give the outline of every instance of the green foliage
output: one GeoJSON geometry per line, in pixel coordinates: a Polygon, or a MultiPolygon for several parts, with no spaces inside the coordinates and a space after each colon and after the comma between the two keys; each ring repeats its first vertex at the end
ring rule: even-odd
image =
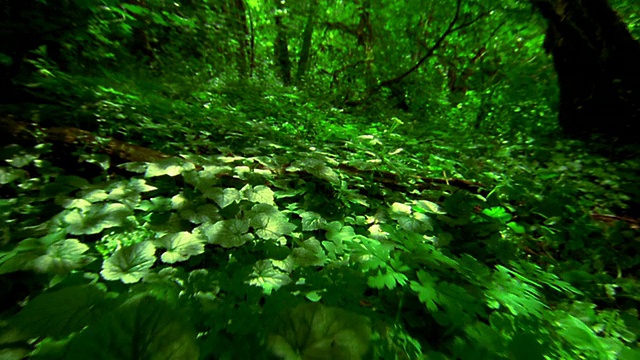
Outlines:
{"type": "MultiPolygon", "coordinates": [[[[316,2],[317,9],[302,2],[283,3],[281,24],[275,23],[273,4],[248,0],[243,9],[206,2],[104,2],[70,1],[39,2],[18,18],[30,29],[51,30],[60,37],[39,35],[27,51],[14,43],[0,47],[2,71],[24,61],[7,83],[22,86],[45,104],[2,106],[2,113],[21,115],[34,123],[36,146],[16,136],[0,149],[0,286],[4,306],[0,318],[0,357],[46,359],[100,358],[205,359],[633,359],[638,357],[638,223],[638,149],[619,150],[617,162],[585,149],[584,143],[557,138],[554,113],[556,91],[550,59],[542,53],[544,28],[525,2],[505,1],[490,4],[478,1],[462,2],[458,25],[469,23],[445,37],[426,63],[393,87],[375,87],[414,66],[443,33],[453,17],[456,1],[416,2],[316,2]],[[311,38],[311,65],[296,87],[282,87],[276,79],[272,55],[276,31],[287,33],[291,59],[302,57],[303,40],[294,30],[310,23],[316,26],[311,38]],[[170,154],[159,161],[121,163],[119,149],[105,147],[114,138],[170,154]],[[75,126],[98,134],[92,144],[60,144],[45,128],[54,126],[75,126]],[[69,16],[42,16],[58,4],[69,16]],[[252,27],[242,30],[242,15],[252,27]]],[[[618,4],[634,30],[633,4],[618,4]]],[[[132,148],[143,159],[146,149],[132,148]]]]}

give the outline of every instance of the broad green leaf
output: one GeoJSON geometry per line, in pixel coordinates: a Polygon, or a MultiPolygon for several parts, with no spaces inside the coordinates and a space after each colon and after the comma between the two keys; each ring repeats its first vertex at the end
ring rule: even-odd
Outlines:
{"type": "Polygon", "coordinates": [[[128,301],[81,332],[70,341],[64,359],[127,360],[147,359],[152,360],[197,360],[199,356],[199,348],[197,343],[195,330],[185,315],[165,302],[150,296],[142,296],[128,301]]]}
{"type": "Polygon", "coordinates": [[[336,243],[341,243],[345,241],[349,241],[353,239],[356,235],[354,229],[350,226],[345,226],[338,221],[330,222],[326,227],[327,232],[326,235],[327,239],[332,241],[336,243]]]}
{"type": "Polygon", "coordinates": [[[30,270],[32,266],[34,260],[39,257],[42,252],[41,251],[25,252],[19,252],[11,251],[13,252],[0,253],[0,275],[24,270],[30,270]]]}
{"type": "Polygon", "coordinates": [[[153,191],[158,189],[153,186],[147,184],[145,179],[134,178],[126,182],[121,182],[114,191],[110,195],[110,199],[112,194],[115,195],[120,191],[125,190],[125,189],[133,192],[140,193],[153,191]]]}
{"type": "Polygon", "coordinates": [[[76,239],[67,239],[62,241],[54,243],[48,247],[45,254],[35,259],[33,265],[34,270],[42,273],[61,274],[65,274],[71,271],[82,267],[94,260],[94,257],[83,255],[90,248],[76,239]]]}
{"type": "Polygon", "coordinates": [[[238,247],[253,239],[253,234],[248,233],[249,227],[249,222],[244,219],[233,219],[229,220],[224,220],[213,223],[207,223],[198,228],[206,237],[209,243],[219,245],[226,248],[238,247]]]}
{"type": "Polygon", "coordinates": [[[268,204],[255,204],[252,208],[248,215],[247,215],[250,221],[250,224],[255,230],[256,235],[264,239],[277,239],[284,235],[290,235],[292,231],[297,227],[293,224],[288,222],[288,218],[275,207],[268,204]]]}
{"type": "Polygon", "coordinates": [[[166,235],[155,241],[156,246],[167,249],[168,250],[161,255],[161,260],[166,263],[172,264],[176,262],[188,260],[192,256],[198,255],[204,253],[204,246],[203,239],[189,232],[180,232],[178,233],[166,235]]]}
{"type": "Polygon", "coordinates": [[[344,360],[360,360],[365,358],[369,348],[371,333],[370,321],[366,317],[338,308],[326,307],[318,303],[310,303],[297,306],[291,311],[279,317],[275,323],[274,328],[268,339],[268,345],[271,352],[282,359],[321,359],[344,360]]]}
{"type": "Polygon", "coordinates": [[[91,190],[87,192],[82,195],[82,199],[77,199],[86,201],[90,203],[94,203],[102,201],[108,199],[108,194],[105,190],[101,189],[94,189],[96,190],[91,190]]]}
{"type": "Polygon", "coordinates": [[[129,181],[121,181],[111,186],[108,196],[109,200],[120,202],[125,204],[134,209],[141,201],[141,193],[153,191],[157,189],[157,188],[146,184],[145,179],[132,179],[129,181]]]}
{"type": "Polygon", "coordinates": [[[397,216],[398,215],[402,215],[407,216],[411,215],[412,211],[411,206],[404,204],[396,202],[394,202],[391,207],[391,213],[397,216]]]}
{"type": "Polygon", "coordinates": [[[251,285],[258,286],[262,288],[265,294],[269,294],[274,290],[275,290],[292,282],[291,278],[284,272],[274,267],[271,260],[259,260],[253,268],[253,272],[250,276],[250,280],[247,282],[251,285]]]}
{"type": "Polygon", "coordinates": [[[393,219],[397,221],[402,228],[408,231],[419,233],[427,231],[433,230],[433,226],[430,218],[426,214],[415,211],[409,205],[398,203],[392,204],[390,216],[393,219]]]}
{"type": "Polygon", "coordinates": [[[93,204],[85,210],[79,209],[75,209],[66,213],[62,216],[62,220],[68,225],[66,230],[71,234],[77,235],[90,234],[96,234],[107,228],[123,225],[127,217],[132,215],[133,211],[128,207],[123,204],[117,203],[110,204],[93,204]]]}
{"type": "Polygon", "coordinates": [[[240,201],[242,197],[240,193],[237,189],[231,188],[226,188],[224,189],[215,187],[203,190],[203,194],[208,198],[214,200],[220,208],[224,208],[229,205],[235,202],[240,201]]]}
{"type": "Polygon", "coordinates": [[[425,200],[419,200],[415,202],[415,203],[418,208],[423,210],[426,212],[434,214],[445,214],[445,211],[438,204],[425,200]]]}
{"type": "Polygon", "coordinates": [[[247,184],[241,191],[245,198],[250,201],[256,203],[262,203],[271,205],[275,205],[274,200],[274,192],[268,187],[263,185],[259,185],[252,188],[247,184]]]}
{"type": "Polygon", "coordinates": [[[91,207],[93,203],[89,201],[84,199],[71,199],[64,202],[63,207],[69,209],[78,209],[84,212],[84,211],[88,211],[91,207]]]}
{"type": "Polygon", "coordinates": [[[104,261],[101,274],[104,279],[114,281],[119,280],[126,284],[138,282],[141,278],[147,274],[154,263],[156,259],[155,254],[155,247],[151,241],[145,241],[129,246],[123,247],[115,252],[111,257],[104,261]]]}
{"type": "Polygon", "coordinates": [[[194,170],[195,168],[194,164],[191,163],[179,158],[174,157],[149,164],[145,174],[145,178],[155,177],[160,176],[167,175],[172,177],[181,174],[182,172],[194,170]]]}
{"type": "Polygon", "coordinates": [[[304,170],[310,174],[314,176],[325,180],[331,183],[335,184],[339,184],[340,178],[338,174],[334,170],[327,166],[323,160],[318,159],[309,157],[303,160],[294,162],[293,166],[300,168],[304,170]]]}
{"type": "Polygon", "coordinates": [[[4,335],[0,335],[0,343],[10,340],[14,341],[45,337],[62,338],[74,332],[79,331],[87,325],[92,322],[98,310],[98,305],[105,297],[105,293],[94,286],[83,285],[63,288],[57,291],[44,293],[28,301],[25,307],[9,321],[9,329],[4,335]]]}
{"type": "Polygon", "coordinates": [[[510,228],[517,234],[524,234],[526,233],[526,229],[521,225],[515,222],[508,222],[506,225],[510,228]]]}
{"type": "Polygon", "coordinates": [[[21,168],[29,164],[33,161],[39,158],[38,157],[37,155],[30,154],[21,152],[10,159],[7,159],[6,162],[17,168],[21,168]]]}
{"type": "MultiPolygon", "coordinates": [[[[40,259],[45,261],[54,259],[50,258],[46,259],[42,257],[53,254],[48,252],[50,247],[58,243],[62,243],[65,239],[66,233],[63,231],[48,234],[48,235],[38,239],[29,238],[21,241],[12,251],[0,253],[0,274],[24,270],[34,270],[35,259],[40,259]]],[[[56,262],[51,265],[63,265],[56,262]]],[[[54,266],[50,270],[60,269],[54,266]]],[[[88,259],[81,259],[85,261],[88,259]]]]}
{"type": "Polygon", "coordinates": [[[323,219],[321,215],[315,212],[306,211],[300,214],[300,216],[302,219],[302,231],[313,231],[323,229],[326,224],[326,220],[323,219]]]}
{"type": "Polygon", "coordinates": [[[494,218],[498,220],[503,224],[505,224],[511,220],[513,216],[511,214],[507,213],[505,208],[501,207],[491,207],[493,208],[485,209],[484,208],[483,213],[488,216],[494,218]]]}
{"type": "Polygon", "coordinates": [[[0,167],[0,185],[5,185],[10,183],[18,179],[24,179],[28,178],[28,173],[24,170],[6,167],[0,167]]]}
{"type": "Polygon", "coordinates": [[[179,211],[180,216],[184,219],[196,224],[201,224],[207,222],[218,221],[221,217],[219,209],[216,205],[210,204],[206,204],[194,209],[187,209],[179,211]]]}
{"type": "Polygon", "coordinates": [[[297,265],[304,266],[323,266],[326,260],[326,256],[319,241],[314,238],[311,238],[303,242],[301,247],[294,248],[291,255],[294,261],[297,265]]]}

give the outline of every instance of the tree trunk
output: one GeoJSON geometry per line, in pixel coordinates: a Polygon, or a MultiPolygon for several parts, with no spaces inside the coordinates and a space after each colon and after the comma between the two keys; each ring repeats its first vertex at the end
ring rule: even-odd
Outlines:
{"type": "Polygon", "coordinates": [[[296,75],[296,83],[301,84],[308,71],[311,51],[312,41],[316,19],[317,0],[311,0],[308,5],[308,9],[307,20],[302,35],[302,41],[297,70],[296,75]]]}
{"type": "Polygon", "coordinates": [[[284,4],[281,0],[274,0],[276,8],[275,18],[276,32],[276,38],[274,44],[274,53],[278,67],[280,72],[280,76],[285,86],[291,85],[291,79],[292,81],[291,72],[292,64],[290,59],[288,47],[288,39],[287,32],[283,23],[283,19],[285,11],[284,4]]]}
{"type": "Polygon", "coordinates": [[[238,44],[236,51],[236,61],[240,78],[247,78],[249,75],[249,65],[248,63],[250,47],[249,42],[250,36],[248,27],[246,6],[245,5],[244,0],[232,0],[230,5],[231,11],[231,19],[230,19],[235,38],[238,44]]]}
{"type": "Polygon", "coordinates": [[[568,134],[575,135],[587,135],[592,132],[622,137],[635,136],[640,128],[640,50],[640,43],[634,39],[621,19],[606,0],[531,0],[532,3],[549,22],[545,42],[545,49],[552,54],[560,88],[559,123],[568,134]]]}

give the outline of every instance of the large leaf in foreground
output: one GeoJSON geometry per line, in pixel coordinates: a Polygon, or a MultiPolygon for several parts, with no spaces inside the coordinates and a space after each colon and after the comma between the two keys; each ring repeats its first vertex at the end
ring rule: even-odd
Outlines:
{"type": "Polygon", "coordinates": [[[149,296],[131,299],[112,313],[105,316],[98,322],[90,325],[87,329],[79,334],[70,341],[64,359],[121,360],[135,360],[139,359],[160,360],[194,360],[199,358],[199,350],[196,340],[196,335],[191,325],[182,314],[164,302],[149,296]]]}
{"type": "Polygon", "coordinates": [[[98,304],[104,299],[105,293],[96,287],[83,285],[64,288],[60,290],[42,294],[30,300],[24,308],[14,317],[10,321],[9,327],[3,331],[4,335],[0,336],[0,343],[12,342],[34,338],[48,337],[61,338],[80,330],[92,321],[98,308],[98,304]]]}
{"type": "Polygon", "coordinates": [[[367,352],[370,340],[371,331],[368,319],[364,317],[339,308],[326,307],[318,303],[302,304],[277,320],[275,331],[269,337],[269,347],[274,354],[280,358],[287,359],[318,359],[353,360],[362,359],[367,352]]]}

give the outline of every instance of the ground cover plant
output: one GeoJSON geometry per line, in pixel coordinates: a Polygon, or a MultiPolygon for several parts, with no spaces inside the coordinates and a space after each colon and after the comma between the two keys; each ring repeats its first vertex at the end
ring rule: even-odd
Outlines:
{"type": "MultiPolygon", "coordinates": [[[[593,81],[600,85],[617,59],[607,29],[621,39],[621,23],[631,39],[624,49],[632,50],[638,35],[638,7],[634,2],[593,1],[617,12],[615,17],[602,17],[580,1],[469,1],[395,2],[117,1],[9,1],[2,14],[0,130],[0,358],[10,359],[638,359],[640,326],[640,161],[634,122],[603,118],[608,91],[595,90],[587,96],[563,82],[568,70],[556,62],[567,48],[557,37],[564,34],[570,45],[565,61],[585,47],[600,49],[593,81]],[[589,106],[600,118],[587,117],[567,103],[589,106]],[[582,26],[580,41],[562,25],[582,26]]],[[[618,116],[639,109],[631,74],[617,73],[610,90],[621,97],[618,116]]]]}

